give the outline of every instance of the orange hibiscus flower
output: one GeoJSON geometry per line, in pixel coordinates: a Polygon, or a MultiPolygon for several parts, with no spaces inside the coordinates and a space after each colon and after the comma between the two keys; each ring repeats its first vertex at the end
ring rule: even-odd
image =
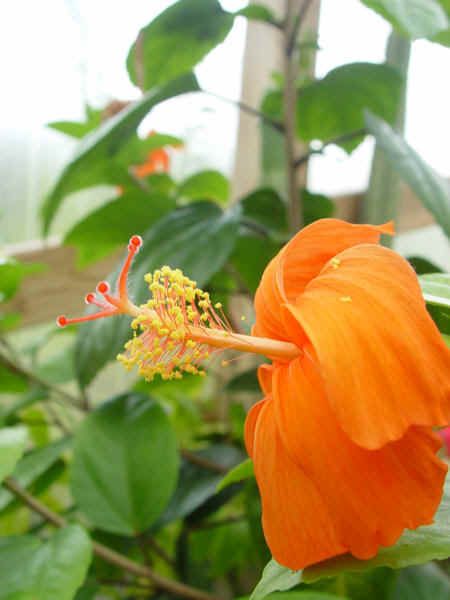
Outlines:
{"type": "Polygon", "coordinates": [[[201,363],[212,353],[227,347],[266,355],[273,363],[259,368],[259,380],[266,397],[251,408],[246,421],[245,442],[252,459],[262,500],[264,533],[275,560],[294,570],[346,552],[364,560],[376,554],[378,547],[392,545],[405,529],[431,523],[440,501],[447,467],[435,455],[441,443],[431,428],[446,425],[450,419],[450,353],[427,312],[414,271],[405,260],[391,250],[377,245],[381,233],[392,233],[392,226],[353,225],[332,219],[315,222],[298,233],[267,266],[255,296],[256,321],[251,336],[232,333],[219,304],[213,305],[208,295],[179,271],[165,267],[146,278],[153,298],[140,308],[131,303],[126,291],[126,279],[132,258],[142,243],[137,235],[130,240],[129,255],[119,278],[118,294],[113,297],[104,281],[97,288],[103,300],[90,293],[85,300],[101,307],[100,313],[72,320],[58,317],[59,325],[126,312],[134,317],[133,328],[140,333],[127,343],[125,353],[120,358],[127,368],[135,366],[148,379],[159,373],[165,378],[180,377],[183,372],[201,372],[201,363]]]}

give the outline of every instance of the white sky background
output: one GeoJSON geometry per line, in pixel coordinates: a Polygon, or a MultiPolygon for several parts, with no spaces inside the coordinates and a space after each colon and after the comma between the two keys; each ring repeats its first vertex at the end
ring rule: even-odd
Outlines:
{"type": "MultiPolygon", "coordinates": [[[[126,54],[139,29],[172,2],[168,0],[129,0],[125,3],[105,0],[16,0],[9,3],[0,3],[0,48],[3,89],[0,114],[0,212],[0,236],[9,242],[37,235],[36,205],[73,149],[73,143],[59,133],[43,129],[47,121],[79,119],[82,115],[84,100],[100,107],[112,98],[137,98],[137,91],[129,82],[125,67],[126,54]]],[[[450,176],[450,122],[448,115],[450,104],[450,87],[447,81],[450,51],[438,45],[420,41],[414,44],[411,60],[406,137],[415,148],[441,175],[450,176]]],[[[154,129],[188,138],[187,151],[178,153],[175,162],[175,175],[186,174],[202,168],[216,168],[231,175],[236,135],[237,109],[205,96],[179,101],[174,100],[155,110],[144,125],[146,130],[154,129]]],[[[320,39],[317,67],[320,77],[337,65],[353,61],[382,61],[389,27],[383,20],[356,0],[322,0],[320,39]]],[[[330,148],[325,157],[314,158],[311,167],[310,185],[315,191],[336,194],[363,189],[367,184],[372,143],[368,140],[349,158],[337,148],[330,148]]],[[[239,97],[243,50],[245,38],[245,19],[237,19],[230,37],[204,60],[197,71],[202,87],[235,100],[239,97]]],[[[243,0],[220,0],[225,9],[235,10],[246,4],[243,0]]],[[[77,210],[82,201],[69,203],[70,210],[77,210]]]]}

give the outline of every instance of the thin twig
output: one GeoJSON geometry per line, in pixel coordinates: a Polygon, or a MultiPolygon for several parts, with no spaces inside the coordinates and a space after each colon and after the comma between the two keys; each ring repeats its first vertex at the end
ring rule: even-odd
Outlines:
{"type": "Polygon", "coordinates": [[[190,451],[185,449],[181,449],[180,452],[183,457],[188,461],[196,465],[206,469],[217,473],[224,474],[228,472],[229,468],[214,462],[210,460],[200,456],[190,451]]]}
{"type": "Polygon", "coordinates": [[[358,130],[345,134],[338,136],[323,143],[319,149],[315,149],[311,148],[305,153],[299,157],[294,161],[294,167],[297,168],[301,166],[308,161],[311,156],[318,154],[322,154],[325,148],[333,144],[338,144],[353,140],[354,139],[363,136],[367,134],[367,130],[363,128],[358,130]]]}
{"type": "MultiPolygon", "coordinates": [[[[174,595],[195,600],[219,600],[214,596],[201,590],[174,580],[169,579],[160,575],[147,566],[138,563],[133,561],[113,550],[97,542],[92,542],[94,553],[106,561],[135,575],[148,578],[157,588],[165,590],[174,595]]],[[[57,527],[63,527],[67,525],[67,521],[58,514],[52,511],[24,489],[13,479],[9,477],[3,481],[3,485],[18,498],[22,500],[25,504],[35,512],[40,515],[47,521],[57,527]]]]}
{"type": "Polygon", "coordinates": [[[83,402],[79,398],[48,382],[38,376],[20,365],[15,363],[3,354],[0,352],[0,363],[4,365],[9,371],[22,377],[32,384],[35,384],[56,394],[75,405],[79,408],[83,409],[83,402]]]}
{"type": "Polygon", "coordinates": [[[253,116],[257,117],[261,119],[266,123],[278,131],[283,132],[284,128],[282,123],[277,120],[270,117],[259,110],[241,101],[235,100],[228,98],[207,90],[202,90],[202,92],[221,101],[226,103],[231,104],[243,111],[253,116]]]}
{"type": "Polygon", "coordinates": [[[289,33],[289,37],[286,50],[290,56],[293,53],[295,48],[300,28],[306,16],[307,12],[313,1],[314,0],[304,0],[297,15],[293,20],[291,27],[291,31],[289,33]]]}

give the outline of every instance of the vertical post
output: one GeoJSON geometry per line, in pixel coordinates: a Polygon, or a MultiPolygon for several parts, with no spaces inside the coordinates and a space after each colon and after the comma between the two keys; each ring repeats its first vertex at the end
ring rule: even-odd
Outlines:
{"type": "MultiPolygon", "coordinates": [[[[400,180],[381,151],[375,147],[368,190],[363,200],[360,217],[362,222],[377,224],[395,219],[397,215],[397,208],[400,192],[400,180]]],[[[390,35],[387,45],[386,54],[386,63],[396,68],[404,79],[399,105],[395,122],[395,127],[398,132],[403,133],[405,124],[406,106],[407,77],[410,57],[411,42],[393,31],[390,35]]],[[[388,246],[392,243],[391,239],[384,241],[388,246]]]]}

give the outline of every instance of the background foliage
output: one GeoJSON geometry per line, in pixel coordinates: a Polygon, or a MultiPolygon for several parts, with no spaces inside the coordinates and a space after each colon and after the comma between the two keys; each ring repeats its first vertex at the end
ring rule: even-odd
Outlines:
{"type": "MultiPolygon", "coordinates": [[[[282,600],[404,600],[437,600],[450,598],[447,562],[421,564],[450,556],[450,489],[446,493],[434,525],[405,533],[400,542],[366,563],[346,556],[294,573],[271,561],[260,527],[260,505],[251,462],[244,456],[243,425],[247,408],[260,397],[253,358],[223,369],[213,362],[206,379],[191,377],[168,382],[116,378],[111,364],[129,336],[129,318],[104,319],[62,332],[48,326],[26,335],[17,334],[20,315],[0,311],[0,481],[0,598],[15,600],[86,600],[97,598],[181,597],[202,599],[247,597],[257,600],[268,596],[282,600]]],[[[371,133],[392,170],[414,190],[446,234],[450,237],[450,198],[448,185],[407,145],[398,130],[405,76],[392,64],[354,63],[334,69],[322,79],[313,80],[294,59],[304,40],[296,38],[300,18],[292,26],[293,44],[286,52],[298,69],[292,82],[278,73],[259,108],[266,171],[279,174],[243,198],[231,199],[229,180],[217,171],[200,171],[182,181],[174,181],[167,165],[142,174],[138,167],[181,150],[181,140],[160,132],[142,138],[136,130],[152,108],[173,96],[201,92],[192,69],[227,36],[236,17],[258,20],[286,35],[287,25],[262,4],[252,4],[235,14],[224,11],[217,0],[179,0],[140,30],[126,58],[129,77],[143,92],[139,100],[119,105],[120,110],[86,108],[85,122],[55,122],[49,126],[80,141],[76,152],[41,205],[43,230],[46,234],[70,193],[104,184],[112,185],[111,199],[71,226],[63,242],[76,248],[80,268],[119,251],[132,233],[141,233],[145,243],[133,269],[133,296],[139,304],[146,296],[143,274],[166,264],[180,268],[223,303],[235,327],[247,332],[252,317],[251,301],[265,266],[299,225],[334,215],[334,201],[303,188],[289,189],[286,176],[331,143],[351,152],[371,133]],[[296,99],[294,136],[304,143],[314,142],[305,155],[290,162],[283,149],[291,115],[286,114],[283,99],[288,85],[293,85],[296,99]]],[[[446,45],[450,42],[450,6],[446,0],[363,1],[380,14],[405,38],[427,38],[446,45]]],[[[450,280],[447,274],[429,274],[436,268],[417,257],[411,262],[419,272],[429,310],[445,337],[450,340],[450,280]]],[[[17,291],[24,277],[46,268],[8,259],[0,264],[0,299],[7,302],[17,291]]],[[[395,202],[393,196],[382,218],[391,218],[395,202]]]]}

